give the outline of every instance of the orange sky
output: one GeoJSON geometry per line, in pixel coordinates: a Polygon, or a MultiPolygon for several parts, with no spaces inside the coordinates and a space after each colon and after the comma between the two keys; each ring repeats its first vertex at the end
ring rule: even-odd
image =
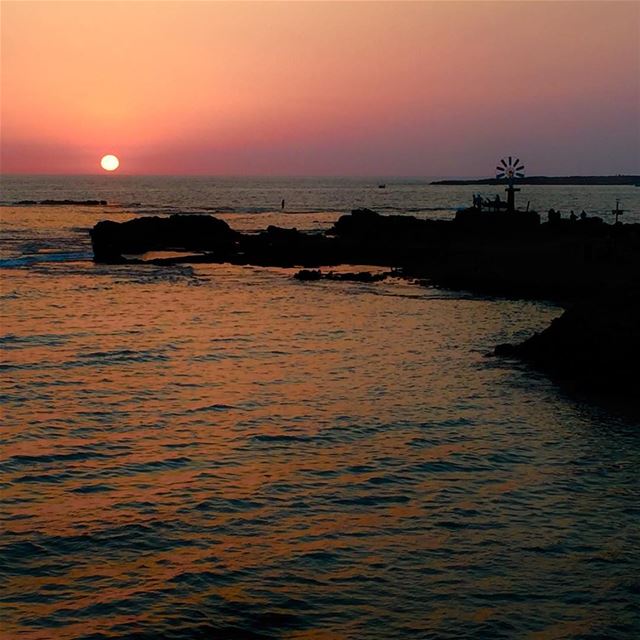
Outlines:
{"type": "Polygon", "coordinates": [[[358,2],[354,3],[206,2],[19,2],[2,2],[2,171],[8,173],[98,173],[100,156],[110,152],[120,156],[122,174],[488,175],[499,157],[513,153],[525,159],[529,173],[640,173],[640,2],[358,2]]]}

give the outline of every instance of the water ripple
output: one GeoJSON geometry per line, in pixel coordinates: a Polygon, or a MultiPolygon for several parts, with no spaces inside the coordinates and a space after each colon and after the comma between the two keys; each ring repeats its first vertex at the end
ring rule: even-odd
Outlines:
{"type": "Polygon", "coordinates": [[[0,544],[1,598],[7,637],[63,640],[133,638],[457,638],[508,638],[521,637],[630,638],[637,635],[640,436],[637,415],[601,409],[557,391],[549,381],[522,368],[488,362],[483,356],[492,345],[544,327],[559,311],[546,305],[405,291],[406,283],[386,282],[377,287],[299,287],[285,270],[251,270],[222,264],[162,272],[150,266],[99,266],[75,263],[13,270],[2,312],[19,319],[3,337],[3,428],[0,434],[3,522],[0,544]]]}

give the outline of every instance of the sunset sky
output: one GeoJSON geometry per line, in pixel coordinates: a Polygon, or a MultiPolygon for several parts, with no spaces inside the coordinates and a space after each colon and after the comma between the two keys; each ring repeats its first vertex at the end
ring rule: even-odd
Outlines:
{"type": "Polygon", "coordinates": [[[640,173],[640,2],[326,2],[2,2],[2,171],[6,173],[100,173],[99,160],[106,153],[116,154],[122,163],[118,172],[133,174],[337,175],[490,176],[498,158],[512,153],[524,159],[529,174],[583,174],[640,173]]]}

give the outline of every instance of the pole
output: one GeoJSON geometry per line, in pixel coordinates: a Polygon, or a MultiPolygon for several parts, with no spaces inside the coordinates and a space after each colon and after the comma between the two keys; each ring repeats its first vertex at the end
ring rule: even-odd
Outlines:
{"type": "Polygon", "coordinates": [[[507,210],[510,212],[515,212],[515,193],[521,189],[513,187],[512,183],[506,188],[507,196],[507,210]]]}

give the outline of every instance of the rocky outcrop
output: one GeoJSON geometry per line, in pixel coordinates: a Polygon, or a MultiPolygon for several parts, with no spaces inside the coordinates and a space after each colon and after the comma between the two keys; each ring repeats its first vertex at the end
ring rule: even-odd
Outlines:
{"type": "Polygon", "coordinates": [[[163,250],[189,252],[193,254],[154,259],[155,264],[214,262],[305,268],[294,276],[300,280],[347,280],[373,282],[387,276],[374,273],[324,273],[317,268],[350,264],[395,267],[406,277],[444,287],[517,297],[554,298],[574,305],[544,332],[519,345],[500,345],[495,354],[522,358],[555,374],[597,385],[623,385],[637,373],[638,349],[638,295],[630,296],[629,291],[640,291],[640,225],[607,225],[596,219],[563,221],[556,218],[542,224],[534,212],[482,212],[472,209],[460,213],[454,221],[430,221],[408,216],[382,216],[371,210],[359,209],[340,218],[326,234],[313,234],[271,226],[259,234],[241,234],[231,229],[225,222],[207,215],[174,215],[168,218],[139,218],[122,223],[100,222],[90,231],[96,262],[128,262],[128,255],[163,250]]]}
{"type": "Polygon", "coordinates": [[[580,383],[581,385],[608,391],[630,392],[636,388],[640,377],[640,291],[577,302],[568,309],[546,329],[518,345],[504,344],[496,347],[495,355],[522,359],[562,380],[580,383]]]}
{"type": "Polygon", "coordinates": [[[230,253],[240,234],[232,230],[227,223],[211,216],[189,215],[173,215],[169,217],[142,217],[120,223],[109,221],[102,221],[96,224],[90,232],[95,262],[122,262],[127,254],[138,255],[149,251],[170,250],[230,253]]]}
{"type": "Polygon", "coordinates": [[[296,266],[313,267],[335,265],[349,262],[349,256],[343,252],[339,242],[322,234],[314,234],[301,232],[296,229],[286,229],[270,225],[266,230],[257,234],[242,234],[237,245],[238,252],[230,261],[236,263],[269,266],[292,267],[296,266]]]}
{"type": "Polygon", "coordinates": [[[509,296],[566,299],[583,297],[595,290],[629,289],[640,275],[640,225],[608,225],[593,219],[575,222],[564,221],[541,224],[536,212],[479,212],[473,209],[461,212],[454,221],[421,220],[411,216],[383,216],[365,208],[339,218],[326,234],[313,234],[271,226],[258,234],[241,234],[231,229],[224,221],[205,215],[174,215],[168,218],[153,217],[139,218],[122,223],[106,221],[98,223],[91,232],[95,260],[99,262],[122,262],[129,255],[161,250],[196,252],[202,255],[166,258],[172,262],[226,262],[272,266],[313,268],[343,264],[362,264],[401,268],[406,276],[448,287],[509,296]]]}

